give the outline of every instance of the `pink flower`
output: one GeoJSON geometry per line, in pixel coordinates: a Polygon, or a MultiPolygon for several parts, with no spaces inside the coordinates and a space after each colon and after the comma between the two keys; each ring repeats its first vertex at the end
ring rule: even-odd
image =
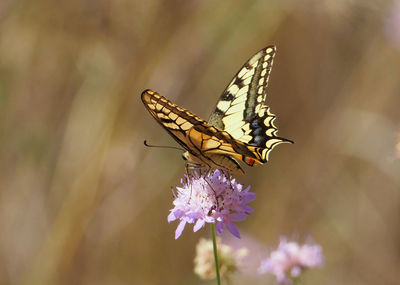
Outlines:
{"type": "Polygon", "coordinates": [[[394,2],[394,3],[390,10],[389,15],[389,16],[386,21],[385,30],[387,38],[394,44],[398,47],[400,47],[400,2],[394,2]]]}
{"type": "Polygon", "coordinates": [[[179,238],[183,231],[186,223],[194,223],[193,231],[196,232],[207,223],[216,223],[217,234],[221,234],[225,226],[234,236],[240,238],[239,231],[233,222],[245,220],[244,219],[254,210],[245,204],[255,200],[255,193],[249,192],[250,186],[244,189],[242,184],[237,183],[235,179],[228,177],[220,170],[216,170],[207,176],[194,177],[187,183],[182,183],[184,187],[177,187],[177,194],[173,203],[174,207],[171,211],[168,217],[168,222],[179,219],[180,221],[175,233],[175,239],[179,238]]]}
{"type": "Polygon", "coordinates": [[[323,258],[321,246],[314,244],[305,244],[300,246],[297,242],[289,241],[284,237],[282,237],[277,250],[273,251],[268,258],[262,261],[258,271],[261,274],[267,273],[275,275],[279,284],[291,284],[291,280],[299,277],[303,270],[308,268],[321,267],[323,266],[323,258]]]}

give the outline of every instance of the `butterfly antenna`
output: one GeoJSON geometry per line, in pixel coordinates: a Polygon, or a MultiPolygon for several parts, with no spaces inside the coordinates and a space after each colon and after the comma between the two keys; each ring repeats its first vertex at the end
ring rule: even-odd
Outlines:
{"type": "Polygon", "coordinates": [[[184,152],[187,151],[181,148],[170,146],[163,146],[155,145],[151,145],[147,143],[147,140],[144,140],[144,145],[147,147],[165,148],[180,150],[184,152]]]}

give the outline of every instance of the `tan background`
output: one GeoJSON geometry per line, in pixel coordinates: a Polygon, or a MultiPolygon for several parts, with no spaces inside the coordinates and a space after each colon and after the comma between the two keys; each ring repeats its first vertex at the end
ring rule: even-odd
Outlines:
{"type": "MultiPolygon", "coordinates": [[[[399,178],[400,164],[396,145],[399,140],[400,100],[400,24],[393,30],[394,3],[387,1],[344,0],[302,1],[162,1],[102,0],[97,1],[3,0],[0,4],[0,186],[0,284],[215,284],[201,281],[193,273],[192,263],[195,244],[201,236],[209,237],[208,227],[194,235],[188,227],[177,242],[173,238],[177,223],[167,224],[166,220],[172,201],[171,188],[178,185],[184,171],[180,153],[174,150],[148,149],[143,146],[144,138],[155,144],[174,145],[173,140],[155,122],[142,105],[139,97],[142,90],[151,88],[206,119],[223,89],[247,58],[266,45],[275,44],[278,50],[270,82],[268,99],[272,112],[278,115],[279,135],[295,140],[296,144],[279,146],[272,153],[266,166],[248,169],[240,181],[251,185],[258,197],[251,205],[255,210],[254,215],[238,225],[243,236],[267,250],[276,245],[280,235],[285,234],[302,240],[309,235],[323,246],[326,260],[324,269],[307,272],[304,284],[399,284],[400,276],[399,178]]],[[[272,279],[251,275],[237,276],[236,284],[272,284],[272,279]]]]}

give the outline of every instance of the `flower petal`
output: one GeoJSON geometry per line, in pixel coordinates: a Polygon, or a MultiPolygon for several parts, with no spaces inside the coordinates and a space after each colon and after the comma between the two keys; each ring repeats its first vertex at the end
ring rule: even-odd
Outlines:
{"type": "Polygon", "coordinates": [[[234,213],[236,214],[231,214],[230,217],[232,221],[241,221],[245,220],[248,215],[249,214],[239,213],[234,213]]]}
{"type": "Polygon", "coordinates": [[[196,232],[204,226],[205,222],[204,220],[200,219],[198,219],[193,228],[193,231],[196,232]]]}
{"type": "Polygon", "coordinates": [[[292,266],[291,272],[291,276],[294,277],[299,277],[301,273],[301,271],[302,271],[300,266],[294,266],[293,268],[292,266]]]}
{"type": "Polygon", "coordinates": [[[186,221],[185,220],[181,220],[176,230],[175,235],[175,239],[178,239],[182,233],[185,227],[186,223],[186,221]]]}
{"type": "Polygon", "coordinates": [[[244,203],[248,203],[254,200],[255,200],[256,196],[256,194],[252,192],[247,192],[245,196],[244,197],[244,203]]]}
{"type": "Polygon", "coordinates": [[[251,213],[249,212],[254,212],[254,210],[249,206],[243,206],[243,208],[245,211],[251,213]]]}
{"type": "Polygon", "coordinates": [[[168,223],[169,223],[177,219],[175,216],[174,212],[172,211],[171,210],[170,215],[169,213],[167,220],[168,218],[168,223]]]}
{"type": "Polygon", "coordinates": [[[240,238],[240,234],[237,228],[234,223],[230,222],[226,224],[226,227],[235,237],[240,238]]]}
{"type": "Polygon", "coordinates": [[[216,229],[218,234],[222,234],[224,226],[225,225],[221,222],[218,222],[216,225],[216,229]]]}

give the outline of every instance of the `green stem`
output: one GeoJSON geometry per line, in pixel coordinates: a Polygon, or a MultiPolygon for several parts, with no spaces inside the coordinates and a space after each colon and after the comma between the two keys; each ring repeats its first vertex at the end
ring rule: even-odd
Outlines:
{"type": "Polygon", "coordinates": [[[301,281],[300,277],[297,277],[292,279],[293,283],[293,285],[301,285],[301,281]]]}
{"type": "Polygon", "coordinates": [[[216,272],[217,284],[220,285],[221,285],[220,275],[219,268],[218,255],[217,250],[216,233],[216,228],[214,223],[211,223],[212,236],[213,242],[213,248],[214,254],[215,266],[216,272]]]}

